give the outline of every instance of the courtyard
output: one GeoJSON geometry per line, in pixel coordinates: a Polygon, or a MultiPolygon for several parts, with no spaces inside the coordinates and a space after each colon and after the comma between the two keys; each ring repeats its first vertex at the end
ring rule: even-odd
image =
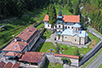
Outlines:
{"type": "Polygon", "coordinates": [[[89,36],[90,42],[87,46],[85,45],[79,45],[75,46],[77,45],[73,46],[75,45],[62,44],[58,42],[57,43],[59,44],[57,45],[56,46],[56,42],[55,44],[56,40],[55,42],[54,37],[53,35],[55,34],[51,34],[51,30],[46,30],[43,35],[42,34],[42,39],[46,41],[42,43],[40,43],[40,46],[35,50],[38,52],[46,52],[50,49],[54,49],[55,50],[55,54],[56,52],[57,54],[56,47],[57,46],[59,47],[61,49],[59,50],[61,54],[75,55],[75,51],[76,53],[77,49],[80,54],[80,57],[84,57],[82,56],[89,52],[92,48],[92,47],[90,49],[90,46],[93,46],[94,47],[100,40],[100,39],[87,31],[87,32],[89,36]],[[44,36],[47,38],[43,38],[44,36]],[[91,40],[96,40],[94,41],[91,40]],[[94,44],[93,45],[93,43],[94,43],[94,44]],[[83,47],[84,46],[86,47],[83,47]]]}

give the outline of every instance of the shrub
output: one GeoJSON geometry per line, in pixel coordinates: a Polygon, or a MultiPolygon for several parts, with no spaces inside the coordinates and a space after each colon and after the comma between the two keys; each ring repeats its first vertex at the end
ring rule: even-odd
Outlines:
{"type": "Polygon", "coordinates": [[[61,58],[62,62],[64,60],[68,61],[68,65],[70,66],[71,64],[71,60],[67,58],[61,58]]]}
{"type": "Polygon", "coordinates": [[[1,26],[0,28],[0,32],[2,30],[1,26]]]}
{"type": "Polygon", "coordinates": [[[40,23],[37,23],[33,26],[35,27],[39,26],[42,22],[38,22],[40,23]]]}

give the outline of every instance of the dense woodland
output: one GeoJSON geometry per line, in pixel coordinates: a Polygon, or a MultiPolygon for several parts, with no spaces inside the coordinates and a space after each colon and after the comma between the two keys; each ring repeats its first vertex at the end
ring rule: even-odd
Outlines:
{"type": "Polygon", "coordinates": [[[73,12],[73,9],[75,9],[78,2],[78,0],[73,1],[75,0],[0,0],[0,19],[5,19],[11,17],[15,17],[16,16],[21,17],[24,13],[26,11],[35,11],[40,8],[46,7],[50,4],[59,4],[67,9],[72,12],[73,12]],[[71,8],[72,7],[74,8],[71,8]]]}
{"type": "MultiPolygon", "coordinates": [[[[102,25],[101,27],[102,23],[101,24],[102,20],[101,22],[102,14],[102,0],[0,0],[0,20],[14,17],[20,17],[25,14],[26,11],[36,11],[37,9],[46,8],[47,8],[49,11],[48,6],[52,4],[53,5],[60,5],[60,6],[65,8],[65,9],[70,11],[72,14],[76,15],[80,15],[81,19],[80,18],[82,26],[85,27],[82,29],[86,29],[86,26],[84,22],[85,22],[85,18],[84,20],[81,16],[81,13],[82,13],[87,17],[90,17],[91,18],[91,22],[89,24],[100,32],[102,33],[102,25]],[[82,12],[81,12],[80,11],[80,6],[84,6],[84,8],[82,12]]],[[[52,9],[49,10],[51,11],[54,9],[50,10],[52,9]]],[[[54,11],[56,11],[55,9],[54,11]]],[[[48,11],[47,13],[49,13],[48,11]]],[[[53,6],[52,7],[53,9],[53,6]]],[[[56,16],[56,13],[55,14],[56,16]]]]}
{"type": "Polygon", "coordinates": [[[82,13],[87,17],[90,17],[91,18],[91,22],[88,24],[90,25],[101,33],[102,33],[102,0],[83,0],[82,3],[82,4],[84,7],[84,9],[82,9],[82,13]]]}

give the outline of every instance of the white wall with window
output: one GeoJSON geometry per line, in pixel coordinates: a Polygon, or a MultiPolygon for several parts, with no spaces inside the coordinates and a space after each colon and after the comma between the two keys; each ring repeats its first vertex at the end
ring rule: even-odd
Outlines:
{"type": "Polygon", "coordinates": [[[73,29],[73,26],[75,23],[64,22],[64,29],[73,29]]]}
{"type": "Polygon", "coordinates": [[[51,24],[48,23],[50,22],[44,21],[44,27],[47,29],[51,29],[51,24]]]}

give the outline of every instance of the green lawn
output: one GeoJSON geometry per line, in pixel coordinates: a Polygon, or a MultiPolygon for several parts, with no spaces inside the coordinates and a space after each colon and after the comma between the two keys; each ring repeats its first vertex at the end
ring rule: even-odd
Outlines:
{"type": "Polygon", "coordinates": [[[102,68],[102,63],[101,65],[97,68],[102,68]]]}
{"type": "Polygon", "coordinates": [[[49,63],[48,68],[63,68],[63,65],[59,64],[49,63]]]}
{"type": "MultiPolygon", "coordinates": [[[[76,54],[74,54],[76,50],[77,49],[78,49],[80,54],[83,54],[84,55],[89,52],[92,48],[89,48],[89,46],[93,43],[91,42],[88,46],[87,48],[82,48],[84,47],[80,48],[79,48],[75,46],[70,46],[70,44],[68,48],[67,45],[61,44],[57,44],[60,46],[60,50],[63,54],[74,55],[76,54]],[[64,51],[61,50],[64,49],[64,51]]],[[[91,40],[94,39],[96,40],[96,44],[101,40],[92,34],[88,32],[87,32],[89,36],[89,37],[91,40]]]]}
{"type": "MultiPolygon", "coordinates": [[[[96,45],[100,40],[100,38],[99,38],[87,31],[89,38],[91,41],[92,39],[96,40],[96,45]]],[[[91,45],[91,44],[90,43],[90,45],[91,45]]]]}
{"type": "Polygon", "coordinates": [[[45,31],[42,37],[44,39],[48,39],[49,37],[50,39],[51,33],[52,35],[51,30],[45,30],[45,31]]]}
{"type": "Polygon", "coordinates": [[[51,49],[55,49],[55,45],[54,47],[53,43],[49,42],[45,42],[44,45],[42,42],[41,46],[42,46],[40,50],[40,52],[47,52],[47,50],[51,49]]]}
{"type": "Polygon", "coordinates": [[[40,28],[44,27],[44,23],[42,23],[36,28],[38,29],[42,29],[40,28]]]}

